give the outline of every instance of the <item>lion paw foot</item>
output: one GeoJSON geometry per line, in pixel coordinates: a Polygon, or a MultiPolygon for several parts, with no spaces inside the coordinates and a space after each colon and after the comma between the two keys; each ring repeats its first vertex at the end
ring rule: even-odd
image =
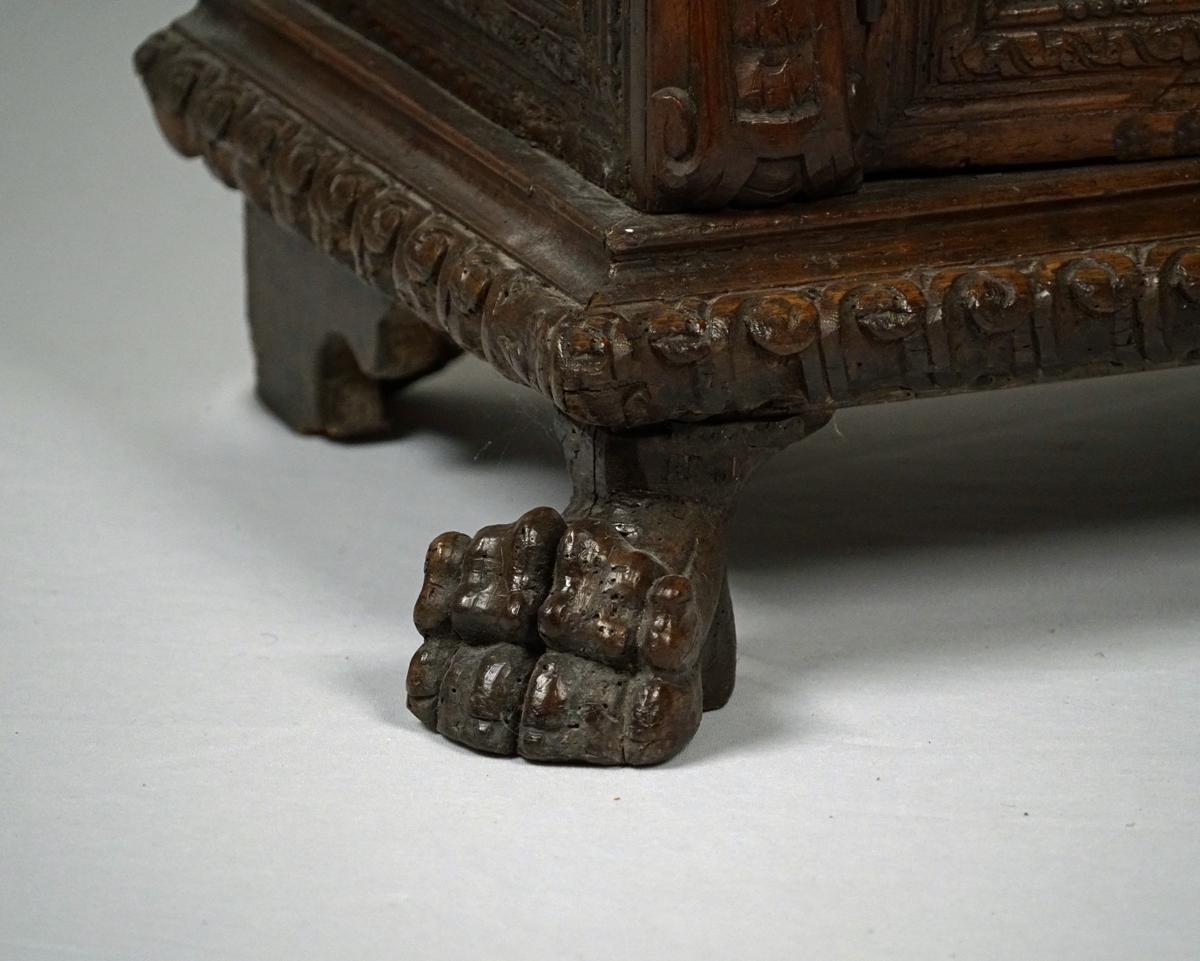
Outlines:
{"type": "Polygon", "coordinates": [[[689,577],[667,570],[655,557],[634,547],[609,523],[592,518],[565,524],[556,512],[544,508],[528,513],[514,524],[486,528],[473,538],[450,533],[435,540],[427,554],[425,583],[416,608],[416,621],[426,640],[409,666],[408,688],[409,709],[428,726],[455,741],[481,751],[540,760],[617,764],[654,764],[673,756],[693,737],[704,709],[699,656],[711,615],[704,616],[689,577]]]}

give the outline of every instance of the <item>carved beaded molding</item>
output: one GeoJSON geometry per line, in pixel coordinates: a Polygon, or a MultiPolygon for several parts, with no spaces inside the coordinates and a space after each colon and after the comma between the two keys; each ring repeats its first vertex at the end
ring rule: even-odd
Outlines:
{"type": "Polygon", "coordinates": [[[135,56],[165,135],[186,156],[202,156],[215,174],[281,223],[297,231],[511,379],[538,389],[579,422],[627,428],[674,420],[809,412],[876,400],[1200,360],[1200,237],[1160,244],[1067,252],[1010,263],[964,265],[695,298],[585,308],[475,233],[463,223],[320,129],[176,30],[150,38],[135,56]]]}
{"type": "Polygon", "coordinates": [[[184,156],[201,156],[215,175],[281,224],[307,236],[321,250],[353,268],[360,278],[384,291],[509,377],[561,399],[545,347],[581,313],[581,307],[410,188],[319,128],[177,30],[166,30],[149,38],[134,56],[166,138],[184,156]]]}

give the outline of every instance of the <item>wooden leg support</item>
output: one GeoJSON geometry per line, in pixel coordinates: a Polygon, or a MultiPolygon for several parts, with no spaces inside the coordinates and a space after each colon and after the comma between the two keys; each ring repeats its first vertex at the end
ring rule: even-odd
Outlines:
{"type": "Polygon", "coordinates": [[[697,425],[672,424],[652,430],[618,433],[577,425],[560,416],[559,429],[575,492],[565,513],[538,507],[513,523],[486,527],[474,536],[447,532],[434,540],[427,553],[425,582],[415,608],[415,624],[425,639],[412,660],[407,679],[408,707],[424,724],[451,739],[484,752],[539,760],[642,765],[665,761],[683,748],[697,731],[702,710],[719,708],[728,700],[734,683],[735,631],[726,575],[724,532],[738,489],[759,462],[826,421],[824,413],[810,418],[697,425]]]}
{"type": "Polygon", "coordinates": [[[361,282],[352,271],[326,257],[303,238],[277,225],[268,215],[247,204],[245,215],[249,321],[256,358],[258,394],[265,404],[294,430],[350,440],[391,432],[387,399],[396,389],[442,367],[459,352],[442,334],[423,324],[402,307],[361,282]]]}

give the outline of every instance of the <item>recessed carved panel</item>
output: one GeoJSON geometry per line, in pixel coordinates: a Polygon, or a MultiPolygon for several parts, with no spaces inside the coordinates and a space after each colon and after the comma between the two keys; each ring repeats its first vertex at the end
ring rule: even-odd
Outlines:
{"type": "Polygon", "coordinates": [[[890,59],[888,77],[875,97],[865,135],[865,164],[871,170],[1043,164],[1102,159],[1136,160],[1200,154],[1200,120],[1200,0],[916,0],[907,19],[893,7],[887,12],[875,59],[890,59]]]}

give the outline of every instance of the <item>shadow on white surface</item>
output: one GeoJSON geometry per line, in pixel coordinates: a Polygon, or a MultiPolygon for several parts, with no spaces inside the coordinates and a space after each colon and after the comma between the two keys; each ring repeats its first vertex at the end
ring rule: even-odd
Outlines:
{"type": "MultiPolygon", "coordinates": [[[[1200,595],[1190,560],[1174,568],[1170,559],[1180,540],[1200,539],[1200,374],[1187,370],[840,412],[834,424],[779,457],[750,482],[730,535],[743,670],[768,663],[772,682],[794,700],[805,698],[806,676],[826,662],[870,673],[891,667],[902,675],[924,659],[960,660],[1006,644],[1039,643],[1062,629],[1069,646],[1078,630],[1153,632],[1156,618],[1200,624],[1200,595]],[[1161,538],[1162,567],[1151,575],[1121,568],[1122,541],[1161,538]],[[1074,565],[1075,575],[1054,574],[1074,565]],[[944,603],[956,593],[963,603],[944,603]]],[[[426,438],[445,472],[482,471],[501,492],[561,486],[563,472],[546,403],[532,402],[469,362],[400,398],[401,435],[396,445],[426,438]]],[[[751,677],[675,765],[694,765],[719,754],[821,736],[821,718],[798,724],[796,708],[783,713],[751,677]]],[[[346,694],[362,699],[380,721],[407,726],[401,682],[408,658],[402,652],[338,678],[346,694]]],[[[368,501],[386,504],[386,478],[362,477],[368,501]]],[[[376,518],[385,528],[405,521],[385,515],[376,518]]],[[[518,512],[542,502],[531,496],[514,509],[518,512]]],[[[406,544],[411,561],[422,548],[406,544]]]]}

